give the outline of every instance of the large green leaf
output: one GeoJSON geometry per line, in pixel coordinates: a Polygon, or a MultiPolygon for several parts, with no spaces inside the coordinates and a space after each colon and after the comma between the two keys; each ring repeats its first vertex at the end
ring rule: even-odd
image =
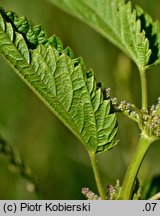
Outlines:
{"type": "Polygon", "coordinates": [[[158,21],[154,23],[152,19],[140,9],[137,10],[132,8],[131,2],[127,2],[126,4],[124,0],[48,0],[53,3],[67,12],[77,17],[89,25],[118,47],[132,59],[137,65],[140,70],[144,70],[146,68],[151,64],[153,65],[154,63],[158,64],[160,59],[159,42],[160,41],[159,32],[160,26],[158,21]]]}
{"type": "Polygon", "coordinates": [[[76,136],[86,147],[89,152],[101,152],[111,148],[118,142],[114,139],[117,132],[115,113],[111,113],[110,100],[104,98],[101,87],[97,87],[95,80],[94,75],[92,70],[87,70],[82,59],[80,58],[74,59],[72,50],[69,48],[63,49],[62,42],[55,35],[48,39],[40,26],[33,27],[32,23],[24,17],[18,18],[13,12],[6,12],[1,9],[0,12],[0,51],[7,60],[26,84],[31,88],[48,107],[76,136]]]}

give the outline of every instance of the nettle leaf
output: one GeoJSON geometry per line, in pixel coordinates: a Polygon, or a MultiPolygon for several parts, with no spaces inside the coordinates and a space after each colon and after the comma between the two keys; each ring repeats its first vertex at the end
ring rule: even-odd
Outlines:
{"type": "Polygon", "coordinates": [[[95,80],[93,70],[87,70],[81,57],[74,59],[73,51],[69,48],[63,49],[63,45],[59,38],[54,35],[48,39],[45,33],[39,25],[34,27],[31,22],[24,17],[18,17],[12,12],[6,12],[1,9],[0,12],[0,51],[21,78],[45,104],[74,134],[86,147],[89,152],[98,153],[110,149],[117,144],[117,140],[115,138],[117,132],[116,119],[115,113],[111,113],[111,104],[110,100],[104,98],[102,88],[97,86],[95,80]]]}
{"type": "Polygon", "coordinates": [[[143,10],[137,7],[137,9],[133,9],[130,0],[126,4],[125,0],[77,0],[79,1],[71,0],[48,0],[57,6],[69,13],[75,16],[90,26],[106,38],[130,57],[136,64],[140,70],[143,70],[151,65],[160,63],[160,32],[160,26],[158,21],[154,22],[153,21],[150,16],[144,13],[143,10]]]}

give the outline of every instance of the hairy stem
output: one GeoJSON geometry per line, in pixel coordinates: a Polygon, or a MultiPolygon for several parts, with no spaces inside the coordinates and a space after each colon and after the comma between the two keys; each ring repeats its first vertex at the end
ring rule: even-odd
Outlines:
{"type": "Polygon", "coordinates": [[[100,175],[97,162],[95,153],[89,153],[90,158],[94,174],[96,183],[98,190],[100,196],[103,201],[104,199],[105,201],[106,197],[103,185],[102,180],[100,176],[100,175]]]}
{"type": "Polygon", "coordinates": [[[140,71],[141,87],[142,101],[142,109],[147,110],[147,105],[148,107],[147,102],[147,83],[145,71],[146,70],[142,69],[140,71]]]}
{"type": "Polygon", "coordinates": [[[120,194],[119,199],[128,200],[130,200],[132,197],[133,193],[133,189],[136,178],[141,165],[145,155],[150,145],[154,140],[154,138],[149,137],[144,133],[146,132],[142,132],[137,149],[130,165],[128,168],[125,176],[123,182],[120,194]]]}

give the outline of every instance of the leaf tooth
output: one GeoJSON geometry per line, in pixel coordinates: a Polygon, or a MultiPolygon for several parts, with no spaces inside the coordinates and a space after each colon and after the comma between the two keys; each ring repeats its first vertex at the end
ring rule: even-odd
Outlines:
{"type": "Polygon", "coordinates": [[[0,12],[0,27],[3,28],[1,29],[5,31],[6,27],[5,28],[5,23],[3,17],[1,13],[1,9],[0,12]]]}
{"type": "Polygon", "coordinates": [[[103,152],[107,151],[109,149],[105,146],[109,146],[107,144],[106,145],[98,146],[96,152],[97,154],[103,152]]]}
{"type": "Polygon", "coordinates": [[[39,35],[42,29],[41,25],[37,25],[33,27],[33,29],[36,35],[39,35]]]}
{"type": "Polygon", "coordinates": [[[100,87],[96,92],[95,96],[92,100],[92,104],[94,112],[96,112],[98,109],[102,101],[101,98],[102,94],[101,89],[100,87]]]}
{"type": "Polygon", "coordinates": [[[30,63],[30,54],[26,43],[22,35],[18,33],[15,33],[15,44],[17,48],[23,57],[24,57],[28,64],[30,63]]]}
{"type": "MultiPolygon", "coordinates": [[[[91,96],[91,100],[93,97],[94,96],[95,96],[96,85],[94,76],[92,75],[89,77],[87,74],[88,79],[87,77],[87,83],[86,83],[88,91],[91,96]]],[[[88,72],[87,73],[88,75],[88,72]]]]}
{"type": "Polygon", "coordinates": [[[108,116],[110,111],[110,100],[104,100],[102,104],[101,104],[99,108],[96,112],[96,114],[95,112],[96,118],[97,130],[100,131],[104,128],[104,125],[106,116],[108,116]]]}
{"type": "MultiPolygon", "coordinates": [[[[38,42],[40,44],[44,44],[48,43],[48,40],[47,40],[45,31],[41,30],[37,36],[38,42]]],[[[34,32],[34,29],[33,30],[34,32]]]]}
{"type": "Polygon", "coordinates": [[[110,133],[109,140],[107,141],[112,142],[112,139],[113,141],[118,131],[118,128],[117,127],[113,129],[111,135],[110,133]]]}
{"type": "Polygon", "coordinates": [[[66,48],[63,52],[72,59],[74,59],[74,54],[73,50],[69,47],[66,47],[66,48]]]}
{"type": "Polygon", "coordinates": [[[102,130],[98,133],[98,146],[100,146],[105,145],[108,141],[109,135],[110,135],[109,131],[105,132],[106,131],[102,130]]]}
{"type": "Polygon", "coordinates": [[[77,77],[76,79],[72,80],[72,84],[73,88],[72,86],[74,93],[76,91],[80,91],[81,90],[85,87],[84,82],[80,76],[79,78],[77,77]]]}
{"type": "Polygon", "coordinates": [[[107,128],[103,128],[99,131],[98,136],[100,139],[103,135],[108,141],[110,141],[109,138],[116,125],[116,121],[115,120],[111,122],[110,120],[107,121],[110,121],[110,126],[107,128]]]}
{"type": "Polygon", "coordinates": [[[46,47],[42,45],[40,45],[36,48],[39,48],[40,52],[45,58],[46,63],[49,67],[51,71],[53,78],[54,76],[54,75],[56,68],[58,59],[57,55],[58,55],[56,50],[52,47],[50,45],[46,47]]]}
{"type": "Polygon", "coordinates": [[[104,152],[110,150],[115,146],[116,146],[119,141],[117,140],[113,140],[113,141],[109,143],[108,141],[108,143],[101,146],[98,146],[96,153],[99,153],[104,152]]]}
{"type": "Polygon", "coordinates": [[[86,71],[86,77],[89,78],[94,77],[94,73],[92,69],[90,69],[86,71]]]}
{"type": "Polygon", "coordinates": [[[14,12],[10,11],[6,11],[2,9],[1,12],[3,14],[7,20],[8,21],[9,20],[13,22],[14,22],[15,17],[18,18],[16,14],[14,12]]]}
{"type": "Polygon", "coordinates": [[[14,41],[14,32],[11,24],[10,23],[6,23],[6,27],[5,31],[8,36],[13,43],[14,41]]]}
{"type": "Polygon", "coordinates": [[[113,140],[113,141],[107,144],[108,145],[103,145],[101,148],[103,149],[101,151],[100,148],[98,153],[102,153],[100,152],[104,151],[102,152],[110,150],[115,146],[116,146],[119,141],[117,140],[113,140]],[[103,147],[104,148],[102,148],[102,147],[103,147]]]}
{"type": "Polygon", "coordinates": [[[116,117],[114,112],[113,114],[109,114],[111,115],[105,117],[104,124],[104,129],[113,128],[114,128],[114,127],[116,124],[116,117]]]}
{"type": "Polygon", "coordinates": [[[51,45],[60,53],[62,53],[63,49],[63,45],[60,39],[55,35],[51,36],[48,40],[51,45]]]}
{"type": "Polygon", "coordinates": [[[18,31],[23,34],[26,34],[29,28],[29,24],[27,19],[25,18],[27,17],[22,16],[24,17],[21,17],[15,20],[14,23],[18,31]]]}
{"type": "Polygon", "coordinates": [[[97,148],[97,152],[100,152],[100,149],[104,151],[104,149],[108,150],[112,148],[112,147],[118,143],[118,140],[115,140],[115,137],[117,133],[118,129],[119,128],[115,128],[111,131],[113,132],[107,130],[107,131],[104,130],[100,131],[98,138],[99,143],[97,148]]]}
{"type": "Polygon", "coordinates": [[[86,79],[86,68],[83,60],[82,57],[78,57],[78,58],[73,59],[73,63],[75,68],[79,66],[80,64],[83,74],[84,78],[86,79]]]}
{"type": "Polygon", "coordinates": [[[28,41],[28,44],[30,48],[35,49],[36,48],[38,44],[38,40],[36,35],[33,29],[34,28],[30,28],[27,32],[26,37],[28,41]]]}

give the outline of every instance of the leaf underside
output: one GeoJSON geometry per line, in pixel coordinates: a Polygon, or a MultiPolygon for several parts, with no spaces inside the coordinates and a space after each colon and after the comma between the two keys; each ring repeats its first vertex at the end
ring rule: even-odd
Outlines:
{"type": "Polygon", "coordinates": [[[16,72],[21,78],[45,104],[74,134],[86,147],[88,151],[98,153],[110,149],[117,144],[117,140],[115,138],[117,131],[116,118],[115,113],[111,113],[111,103],[109,99],[105,100],[101,87],[97,87],[95,80],[93,70],[87,70],[81,57],[75,59],[72,51],[68,46],[65,50],[59,38],[54,35],[47,39],[46,34],[39,25],[34,27],[33,24],[24,17],[17,17],[17,15],[12,12],[7,12],[2,9],[0,11],[0,51],[10,65],[14,68],[16,72]]]}
{"type": "Polygon", "coordinates": [[[119,48],[131,58],[136,64],[140,70],[148,68],[152,65],[160,63],[160,25],[158,21],[154,22],[148,14],[144,13],[140,6],[133,9],[130,0],[126,4],[125,0],[77,0],[79,1],[71,0],[48,0],[62,9],[78,18],[89,25],[98,32],[119,48]]]}

